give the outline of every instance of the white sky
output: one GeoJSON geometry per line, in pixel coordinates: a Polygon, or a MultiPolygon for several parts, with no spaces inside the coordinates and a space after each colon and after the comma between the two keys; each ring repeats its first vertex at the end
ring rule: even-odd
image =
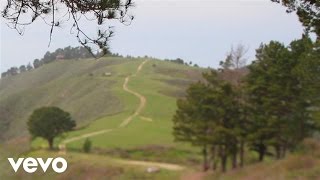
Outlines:
{"type": "MultiPolygon", "coordinates": [[[[115,29],[116,33],[111,42],[111,51],[126,55],[142,56],[146,55],[161,58],[168,58],[172,59],[178,57],[205,66],[217,67],[220,60],[223,60],[227,51],[229,51],[231,46],[241,43],[249,47],[250,49],[248,56],[251,60],[254,59],[255,50],[262,42],[266,43],[272,40],[277,40],[287,44],[293,39],[300,38],[303,30],[295,14],[287,14],[284,7],[270,2],[270,0],[136,0],[136,6],[133,11],[135,18],[131,26],[126,26],[118,24],[115,29]]],[[[50,51],[68,46],[80,46],[74,36],[69,34],[70,30],[70,26],[65,24],[60,28],[55,30],[52,43],[50,47],[48,47],[50,28],[39,21],[27,27],[24,36],[17,35],[17,32],[7,27],[6,22],[1,18],[0,70],[3,71],[10,67],[25,64],[43,56],[46,51],[50,51]]],[[[95,34],[96,27],[92,23],[88,23],[85,28],[95,34]]]]}

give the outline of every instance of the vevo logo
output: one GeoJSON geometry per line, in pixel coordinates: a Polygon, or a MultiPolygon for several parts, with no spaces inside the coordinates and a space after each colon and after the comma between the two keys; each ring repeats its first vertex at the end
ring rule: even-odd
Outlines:
{"type": "Polygon", "coordinates": [[[22,163],[23,165],[23,169],[28,173],[33,173],[38,170],[38,166],[39,164],[43,171],[44,172],[46,172],[50,164],[51,164],[52,169],[57,173],[64,173],[67,168],[67,163],[65,159],[60,157],[53,159],[54,158],[49,158],[44,162],[42,158],[32,158],[30,157],[25,159],[23,158],[19,158],[16,163],[13,159],[14,158],[8,158],[8,160],[10,163],[14,171],[17,172],[21,165],[22,163]],[[61,167],[58,167],[59,162],[61,165],[61,167]]]}

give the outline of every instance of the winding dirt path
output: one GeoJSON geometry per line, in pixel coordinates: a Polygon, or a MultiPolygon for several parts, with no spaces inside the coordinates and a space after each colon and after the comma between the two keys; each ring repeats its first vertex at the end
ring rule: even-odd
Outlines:
{"type": "Polygon", "coordinates": [[[138,107],[133,114],[123,121],[119,126],[120,127],[124,127],[128,125],[132,120],[135,117],[139,115],[144,108],[146,104],[146,98],[142,95],[137,92],[134,91],[128,88],[128,83],[130,80],[130,78],[135,76],[140,72],[143,67],[146,62],[147,64],[147,60],[146,60],[142,63],[141,63],[137,69],[136,73],[132,75],[125,78],[125,81],[123,85],[123,90],[134,95],[139,98],[140,102],[139,106],[138,107]]]}
{"type": "MultiPolygon", "coordinates": [[[[128,88],[128,84],[131,78],[132,77],[136,76],[142,69],[145,63],[147,63],[147,60],[145,60],[139,65],[135,73],[126,77],[124,82],[123,85],[123,90],[134,95],[139,98],[140,102],[138,107],[137,108],[134,113],[124,120],[119,126],[119,128],[127,126],[132,120],[135,117],[139,115],[145,106],[146,104],[146,98],[142,95],[128,88]]],[[[113,131],[115,129],[104,129],[106,130],[102,130],[89,133],[85,134],[79,136],[64,140],[60,145],[59,143],[59,148],[62,153],[65,153],[66,149],[66,144],[83,139],[99,135],[113,131]]]]}

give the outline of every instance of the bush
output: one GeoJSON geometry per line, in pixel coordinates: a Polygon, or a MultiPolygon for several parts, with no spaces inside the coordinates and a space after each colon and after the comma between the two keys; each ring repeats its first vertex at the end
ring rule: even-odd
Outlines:
{"type": "Polygon", "coordinates": [[[90,140],[87,138],[84,143],[83,146],[83,150],[85,153],[89,153],[90,152],[92,147],[92,144],[91,140],[90,140]]]}
{"type": "Polygon", "coordinates": [[[306,139],[299,145],[297,149],[297,153],[303,154],[307,154],[312,156],[315,157],[320,157],[320,144],[318,140],[312,138],[308,138],[306,139]]]}
{"type": "Polygon", "coordinates": [[[311,169],[315,167],[317,163],[315,159],[312,156],[308,155],[302,155],[304,156],[298,155],[294,155],[289,157],[284,161],[283,160],[282,167],[289,171],[295,172],[294,171],[302,170],[311,169]]]}

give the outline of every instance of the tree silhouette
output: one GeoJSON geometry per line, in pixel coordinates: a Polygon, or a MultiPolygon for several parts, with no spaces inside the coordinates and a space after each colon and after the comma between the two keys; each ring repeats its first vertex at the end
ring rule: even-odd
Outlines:
{"type": "Polygon", "coordinates": [[[128,10],[133,4],[131,0],[7,0],[6,4],[2,12],[2,17],[7,20],[9,26],[17,31],[21,35],[23,35],[25,27],[40,19],[49,26],[50,30],[49,37],[49,45],[50,45],[53,32],[55,28],[61,26],[61,24],[67,21],[71,21],[72,23],[70,33],[75,35],[78,41],[92,53],[92,46],[97,47],[103,52],[107,51],[108,41],[113,34],[112,27],[103,28],[104,23],[108,20],[118,20],[125,25],[129,25],[133,19],[133,16],[129,15],[128,10]],[[81,19],[88,21],[96,21],[99,27],[96,37],[92,37],[87,34],[79,23],[81,19]]]}
{"type": "Polygon", "coordinates": [[[29,119],[27,123],[30,134],[34,137],[41,137],[47,140],[49,145],[49,149],[53,149],[53,144],[54,138],[60,135],[65,132],[72,130],[76,125],[74,120],[72,120],[71,115],[67,112],[64,111],[59,108],[55,107],[41,107],[43,108],[36,109],[29,118],[29,119]]]}
{"type": "Polygon", "coordinates": [[[318,0],[270,0],[273,2],[280,3],[286,7],[287,7],[287,11],[288,13],[295,12],[298,16],[300,21],[306,29],[307,32],[314,32],[317,36],[319,41],[320,39],[320,1],[318,0]]]}

